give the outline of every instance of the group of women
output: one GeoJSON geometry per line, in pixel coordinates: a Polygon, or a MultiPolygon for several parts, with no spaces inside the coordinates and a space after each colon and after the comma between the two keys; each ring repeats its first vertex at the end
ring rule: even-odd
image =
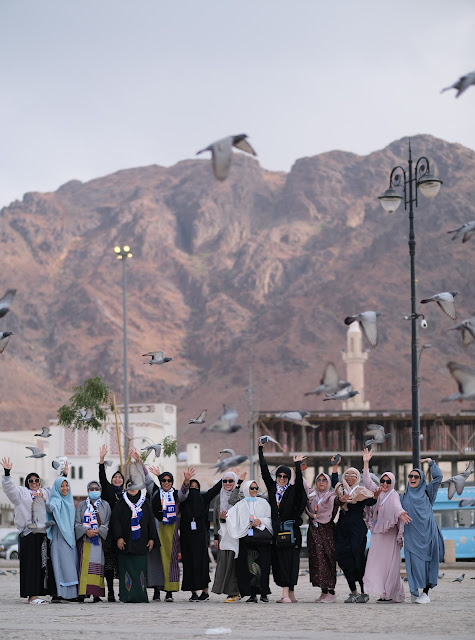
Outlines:
{"type": "MultiPolygon", "coordinates": [[[[182,590],[191,592],[190,602],[209,600],[209,505],[215,499],[213,518],[217,561],[212,593],[224,594],[227,604],[246,598],[248,603],[269,602],[271,566],[275,583],[283,590],[277,603],[297,603],[295,588],[299,576],[302,516],[309,516],[308,545],[310,582],[322,591],[315,601],[326,604],[336,602],[336,562],[340,566],[351,590],[344,603],[366,603],[371,595],[379,596],[380,603],[405,601],[400,571],[400,551],[404,540],[406,568],[412,603],[430,603],[429,590],[437,585],[438,566],[444,555],[443,541],[431,508],[443,475],[433,461],[426,458],[433,478],[428,484],[421,469],[412,469],[405,494],[400,498],[395,488],[395,476],[390,472],[382,473],[378,487],[369,474],[370,450],[363,451],[363,486],[359,470],[350,466],[339,479],[339,461],[335,460],[332,475],[318,474],[313,487],[307,485],[302,475],[303,456],[294,456],[294,479],[290,467],[279,465],[273,480],[263,453],[264,444],[259,440],[259,463],[268,500],[258,496],[263,492],[256,479],[245,482],[246,474],[236,469],[225,473],[208,492],[202,493],[193,468],[187,468],[181,488],[175,490],[173,474],[143,465],[146,489],[139,490],[117,470],[108,482],[104,463],[107,447],[100,449],[99,480],[87,484],[87,498],[75,507],[66,471],[48,488],[42,488],[38,474],[28,474],[24,487],[16,487],[10,475],[12,464],[8,458],[2,458],[4,491],[15,507],[15,524],[20,532],[20,595],[33,604],[44,604],[44,595],[52,595],[52,602],[101,601],[107,584],[107,601],[115,602],[114,579],[118,578],[120,602],[148,602],[147,588],[153,588],[153,600],[173,601],[173,594],[180,589],[179,552],[183,564],[182,590]],[[43,502],[48,517],[40,524],[32,515],[43,502]],[[367,529],[371,531],[370,549],[366,558],[367,529]],[[158,476],[159,486],[151,476],[158,476]]],[[[139,454],[134,450],[131,455],[142,465],[139,454]]]]}

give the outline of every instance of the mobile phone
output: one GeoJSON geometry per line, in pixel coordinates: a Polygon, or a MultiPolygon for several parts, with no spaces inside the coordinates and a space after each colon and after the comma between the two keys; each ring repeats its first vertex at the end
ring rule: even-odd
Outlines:
{"type": "Polygon", "coordinates": [[[269,442],[269,437],[267,436],[262,436],[259,438],[259,442],[262,444],[266,444],[265,443],[269,442]]]}
{"type": "Polygon", "coordinates": [[[336,465],[341,459],[341,455],[340,454],[336,454],[331,460],[330,462],[332,465],[336,465]]]}

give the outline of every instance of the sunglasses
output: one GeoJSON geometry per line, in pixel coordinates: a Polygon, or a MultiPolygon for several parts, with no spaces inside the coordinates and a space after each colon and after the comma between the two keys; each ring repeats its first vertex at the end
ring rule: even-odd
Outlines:
{"type": "Polygon", "coordinates": [[[343,477],[348,478],[357,478],[357,475],[353,474],[345,474],[345,476],[343,477]]]}
{"type": "Polygon", "coordinates": [[[279,474],[278,473],[277,478],[282,478],[287,479],[288,477],[287,475],[283,474],[279,474]]]}
{"type": "Polygon", "coordinates": [[[408,479],[418,479],[421,477],[417,474],[409,474],[408,477],[408,479]]]}
{"type": "Polygon", "coordinates": [[[165,478],[163,480],[162,478],[162,483],[171,483],[172,481],[171,479],[165,478]]]}
{"type": "Polygon", "coordinates": [[[380,484],[386,484],[391,485],[392,482],[391,479],[386,479],[388,480],[382,479],[380,479],[380,484]]]}
{"type": "Polygon", "coordinates": [[[260,488],[257,486],[252,486],[248,488],[251,490],[257,490],[260,488]]]}
{"type": "Polygon", "coordinates": [[[233,484],[234,482],[234,480],[232,479],[223,479],[223,484],[233,484]]]}
{"type": "Polygon", "coordinates": [[[35,484],[40,482],[39,478],[35,479],[36,478],[31,478],[28,480],[28,484],[35,484]]]}
{"type": "Polygon", "coordinates": [[[317,482],[323,482],[321,483],[325,482],[326,484],[327,480],[326,478],[317,478],[317,482]]]}

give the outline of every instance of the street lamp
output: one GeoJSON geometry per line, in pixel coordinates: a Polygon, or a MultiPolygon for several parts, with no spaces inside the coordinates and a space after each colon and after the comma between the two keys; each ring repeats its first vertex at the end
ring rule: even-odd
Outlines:
{"type": "Polygon", "coordinates": [[[392,169],[389,181],[389,187],[379,199],[383,207],[387,212],[392,213],[397,209],[404,198],[405,210],[409,209],[409,246],[411,277],[411,352],[412,374],[412,451],[414,468],[420,468],[420,422],[418,388],[418,349],[417,344],[418,332],[417,321],[420,316],[417,312],[416,307],[415,249],[416,244],[414,229],[414,207],[418,207],[418,189],[428,198],[432,199],[438,194],[442,181],[436,178],[430,170],[430,162],[425,156],[421,156],[417,161],[413,170],[413,165],[410,142],[409,143],[408,171],[399,165],[392,169]]]}
{"type": "Polygon", "coordinates": [[[124,412],[125,448],[126,454],[128,450],[129,429],[128,416],[129,412],[128,375],[127,344],[127,320],[126,297],[126,259],[133,257],[129,245],[124,245],[123,247],[117,246],[114,247],[114,251],[118,259],[122,261],[123,306],[123,348],[124,386],[124,412]]]}

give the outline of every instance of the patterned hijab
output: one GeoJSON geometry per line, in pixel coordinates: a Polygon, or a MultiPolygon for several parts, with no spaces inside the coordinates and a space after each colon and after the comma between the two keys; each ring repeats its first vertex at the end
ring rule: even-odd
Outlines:
{"type": "Polygon", "coordinates": [[[227,483],[222,485],[220,493],[220,510],[228,511],[230,507],[229,500],[232,492],[237,484],[238,478],[237,474],[231,471],[229,471],[224,474],[222,480],[230,478],[234,480],[234,487],[227,489],[230,485],[227,483]]]}
{"type": "MultiPolygon", "coordinates": [[[[351,499],[347,502],[353,504],[364,500],[373,497],[373,492],[360,485],[361,475],[359,471],[354,467],[350,467],[343,473],[341,482],[337,483],[335,490],[335,492],[339,498],[344,495],[350,495],[351,499]],[[356,475],[356,481],[352,487],[349,486],[344,476],[352,474],[356,475]]],[[[348,503],[344,503],[342,507],[344,511],[348,511],[348,503]]]]}

